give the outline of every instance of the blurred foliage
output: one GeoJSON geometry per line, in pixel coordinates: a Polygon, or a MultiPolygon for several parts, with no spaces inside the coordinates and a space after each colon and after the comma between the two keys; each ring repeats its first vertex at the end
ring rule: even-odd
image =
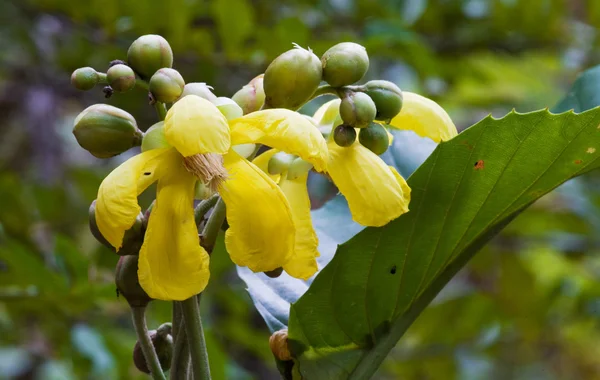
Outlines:
{"type": "MultiPolygon", "coordinates": [[[[142,91],[105,100],[100,89],[84,94],[69,87],[70,71],[86,65],[104,71],[112,59],[124,59],[128,45],[140,34],[159,33],[169,40],[175,53],[175,66],[188,81],[203,81],[215,86],[215,93],[228,96],[264,69],[268,62],[295,43],[312,48],[319,55],[336,42],[350,40],[364,44],[372,58],[369,78],[391,79],[403,88],[434,98],[447,108],[461,129],[490,113],[500,117],[513,108],[523,112],[555,105],[578,72],[599,62],[600,2],[592,0],[308,0],[289,2],[238,0],[175,0],[171,1],[95,0],[4,0],[0,5],[0,212],[0,378],[40,379],[99,378],[142,378],[131,364],[131,351],[135,340],[126,303],[116,298],[112,274],[118,258],[95,242],[87,229],[87,209],[103,176],[126,157],[100,161],[79,148],[71,134],[72,121],[78,112],[92,103],[106,102],[130,111],[142,127],[148,128],[156,119],[142,91]]],[[[457,277],[415,323],[375,377],[385,379],[599,379],[600,263],[598,257],[600,229],[600,179],[593,173],[550,194],[518,218],[457,277]]],[[[212,277],[203,304],[214,379],[279,378],[268,348],[268,332],[223,249],[214,252],[212,277]]],[[[170,318],[170,304],[156,301],[150,305],[149,325],[152,329],[170,318]]]]}

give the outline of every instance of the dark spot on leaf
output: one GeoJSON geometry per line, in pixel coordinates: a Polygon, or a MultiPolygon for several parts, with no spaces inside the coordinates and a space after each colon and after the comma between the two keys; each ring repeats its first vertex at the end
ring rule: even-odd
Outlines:
{"type": "Polygon", "coordinates": [[[396,269],[397,269],[396,265],[393,265],[390,270],[390,274],[392,274],[392,275],[396,273],[396,269]]]}
{"type": "Polygon", "coordinates": [[[480,170],[484,169],[484,161],[482,160],[477,160],[479,161],[475,162],[474,166],[475,170],[480,170]]]}
{"type": "Polygon", "coordinates": [[[578,165],[582,163],[583,161],[579,159],[577,160],[576,161],[575,159],[574,164],[578,165]]]}
{"type": "Polygon", "coordinates": [[[144,175],[149,176],[147,175],[151,175],[151,172],[145,172],[144,175]]]}

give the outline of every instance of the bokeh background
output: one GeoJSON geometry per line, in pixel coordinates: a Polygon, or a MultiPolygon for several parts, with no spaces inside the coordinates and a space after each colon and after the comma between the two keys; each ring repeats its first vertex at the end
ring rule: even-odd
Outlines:
{"type": "MultiPolygon", "coordinates": [[[[433,98],[446,108],[461,130],[491,113],[498,118],[514,108],[521,112],[554,106],[564,95],[578,73],[600,61],[600,2],[595,0],[315,0],[281,2],[269,0],[85,0],[0,0],[0,379],[144,379],[132,366],[131,355],[135,339],[126,302],[116,297],[112,273],[118,257],[94,241],[87,228],[87,211],[102,178],[128,155],[100,161],[80,148],[70,132],[77,112],[94,103],[105,102],[127,109],[145,129],[157,120],[142,90],[105,100],[100,88],[83,94],[69,86],[70,72],[85,65],[104,72],[112,59],[125,59],[128,45],[141,34],[156,33],[168,39],[175,53],[175,66],[188,82],[201,81],[214,86],[216,95],[229,96],[263,70],[271,60],[295,43],[312,48],[318,56],[337,41],[356,41],[366,46],[372,60],[368,78],[389,79],[403,88],[433,98]]],[[[473,260],[422,315],[385,362],[376,379],[600,379],[600,173],[592,173],[549,194],[516,219],[473,260]]],[[[213,255],[211,281],[202,305],[214,379],[278,379],[268,346],[268,332],[227,255],[213,255]]],[[[149,326],[154,327],[170,319],[170,304],[156,301],[150,305],[149,326]]],[[[416,161],[424,159],[431,145],[425,143],[423,153],[415,152],[416,161]]],[[[323,192],[315,191],[315,207],[324,202],[323,192]]]]}

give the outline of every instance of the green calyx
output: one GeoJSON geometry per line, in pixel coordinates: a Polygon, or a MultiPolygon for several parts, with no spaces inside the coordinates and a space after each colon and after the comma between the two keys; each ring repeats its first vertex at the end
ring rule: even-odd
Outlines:
{"type": "Polygon", "coordinates": [[[231,99],[226,97],[220,97],[211,102],[220,110],[220,111],[226,118],[228,121],[243,116],[243,111],[241,107],[237,103],[231,99]]]}
{"type": "Polygon", "coordinates": [[[334,130],[333,135],[334,140],[337,145],[341,147],[349,147],[355,142],[357,134],[355,128],[348,125],[342,124],[337,126],[334,130]]]}
{"type": "Polygon", "coordinates": [[[171,68],[173,63],[173,53],[169,44],[166,39],[159,35],[143,35],[135,40],[130,46],[127,53],[127,58],[129,66],[145,80],[153,76],[155,72],[162,68],[171,68]]]}
{"type": "Polygon", "coordinates": [[[389,147],[389,137],[386,130],[381,124],[375,123],[371,123],[368,127],[360,130],[359,135],[359,140],[360,144],[364,146],[376,154],[379,155],[383,154],[389,147]]]}
{"type": "Polygon", "coordinates": [[[156,101],[164,103],[173,103],[182,95],[185,85],[185,81],[178,71],[170,68],[162,68],[155,73],[151,78],[149,82],[149,90],[156,101]]]}
{"type": "Polygon", "coordinates": [[[375,104],[368,94],[358,92],[351,92],[343,98],[340,104],[339,112],[344,124],[346,124],[356,128],[363,128],[368,126],[374,119],[377,113],[377,109],[375,104]]]}
{"type": "Polygon", "coordinates": [[[170,146],[167,141],[164,134],[164,122],[160,121],[151,126],[144,134],[141,145],[142,152],[154,149],[166,148],[170,146]]]}
{"type": "Polygon", "coordinates": [[[180,99],[188,95],[195,95],[203,98],[209,101],[213,102],[218,98],[214,95],[212,91],[212,87],[203,82],[193,82],[185,84],[183,91],[180,97],[180,99]]]}
{"type": "Polygon", "coordinates": [[[265,106],[269,108],[284,108],[296,110],[309,100],[318,87],[322,77],[322,69],[321,62],[318,57],[309,50],[304,49],[296,45],[294,49],[289,50],[280,55],[270,64],[265,72],[264,77],[265,106]]]}
{"type": "Polygon", "coordinates": [[[260,74],[260,75],[251,80],[249,83],[233,95],[232,99],[242,108],[244,114],[246,114],[257,111],[262,108],[265,101],[264,80],[264,74],[260,74]]]}
{"type": "Polygon", "coordinates": [[[84,91],[91,90],[99,81],[99,76],[97,72],[93,68],[89,67],[82,67],[84,68],[79,68],[74,71],[71,76],[71,83],[76,89],[84,91]]]}
{"type": "MultiPolygon", "coordinates": [[[[153,346],[156,353],[162,370],[167,371],[170,369],[173,352],[173,339],[171,335],[161,333],[159,326],[159,330],[155,330],[149,331],[150,338],[153,346]]],[[[133,361],[137,369],[143,373],[150,374],[151,372],[146,363],[139,341],[137,341],[134,347],[133,354],[133,361]]]]}
{"type": "Polygon", "coordinates": [[[134,88],[136,80],[134,71],[128,66],[123,64],[117,64],[108,69],[107,74],[107,78],[108,82],[112,89],[118,92],[126,92],[134,88]]]}
{"type": "Polygon", "coordinates": [[[99,158],[106,158],[118,155],[133,147],[141,144],[143,134],[138,128],[135,119],[127,112],[116,107],[104,104],[95,104],[82,111],[77,117],[74,122],[73,132],[80,146],[87,150],[93,155],[99,158]]]}
{"type": "Polygon", "coordinates": [[[402,92],[398,86],[391,82],[383,80],[373,80],[360,87],[360,91],[364,92],[369,95],[376,105],[377,111],[375,119],[382,121],[389,121],[399,113],[402,107],[403,101],[403,97],[402,92]]]}
{"type": "Polygon", "coordinates": [[[144,307],[152,300],[141,287],[138,280],[138,256],[133,255],[121,256],[115,269],[115,283],[119,292],[127,301],[131,307],[144,307]]]}
{"type": "Polygon", "coordinates": [[[369,67],[369,58],[365,48],[361,45],[350,42],[343,42],[335,45],[325,52],[321,59],[323,71],[323,79],[330,85],[334,87],[340,87],[350,85],[359,81],[366,73],[369,67]]]}

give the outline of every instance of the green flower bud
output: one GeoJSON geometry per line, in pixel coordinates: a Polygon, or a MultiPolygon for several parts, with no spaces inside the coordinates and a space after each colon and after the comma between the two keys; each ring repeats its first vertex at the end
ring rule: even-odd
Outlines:
{"type": "MultiPolygon", "coordinates": [[[[162,370],[166,371],[170,369],[173,350],[173,340],[171,334],[165,335],[160,333],[160,331],[151,330],[149,333],[151,341],[160,363],[162,370]]],[[[150,374],[150,370],[147,365],[139,341],[137,341],[134,347],[133,354],[133,361],[137,369],[146,374],[150,374]]]]}
{"type": "Polygon", "coordinates": [[[92,234],[97,241],[107,247],[114,251],[114,249],[110,243],[106,240],[99,230],[96,221],[95,215],[96,199],[91,204],[88,211],[89,221],[89,228],[92,234]]]}
{"type": "Polygon", "coordinates": [[[322,70],[321,63],[318,57],[310,51],[295,45],[295,48],[287,51],[276,58],[268,67],[264,75],[264,86],[266,106],[270,108],[284,108],[295,110],[307,102],[319,86],[322,76],[322,70]]]}
{"type": "Polygon", "coordinates": [[[118,155],[126,151],[132,147],[141,145],[143,134],[138,128],[135,120],[132,115],[116,107],[104,104],[95,104],[82,111],[75,119],[74,124],[73,132],[80,146],[87,150],[93,155],[99,158],[106,158],[118,155]]]}
{"type": "Polygon", "coordinates": [[[115,281],[119,294],[125,298],[131,307],[144,307],[152,300],[142,288],[139,283],[138,276],[138,256],[130,255],[120,257],[115,270],[115,281]]]}
{"type": "Polygon", "coordinates": [[[71,84],[76,88],[80,90],[86,91],[92,89],[99,81],[99,76],[95,69],[88,67],[82,67],[84,68],[79,68],[74,71],[71,76],[71,84]]]}
{"type": "Polygon", "coordinates": [[[295,158],[295,156],[284,152],[278,152],[272,156],[268,163],[268,173],[272,175],[280,174],[288,169],[289,166],[295,158]]]}
{"type": "Polygon", "coordinates": [[[180,99],[188,95],[195,95],[203,98],[212,102],[218,98],[212,92],[213,88],[205,83],[201,82],[193,82],[185,84],[183,91],[180,97],[180,99]]]}
{"type": "Polygon", "coordinates": [[[166,148],[170,146],[167,141],[164,134],[164,123],[165,122],[161,121],[151,126],[145,133],[142,140],[141,147],[142,152],[154,149],[166,148]]]}
{"type": "Polygon", "coordinates": [[[144,79],[150,78],[155,72],[162,68],[171,68],[173,63],[173,54],[169,43],[161,35],[144,35],[135,40],[128,49],[127,58],[129,66],[144,79]]]}
{"type": "Polygon", "coordinates": [[[96,240],[121,256],[130,255],[137,255],[143,243],[145,227],[145,219],[144,215],[140,213],[136,219],[136,220],[131,228],[125,232],[122,245],[118,252],[116,250],[104,237],[101,233],[97,225],[95,214],[96,200],[94,200],[89,209],[89,227],[92,234],[96,239],[96,240]]]}
{"type": "Polygon", "coordinates": [[[366,127],[374,120],[377,110],[374,102],[367,94],[359,92],[353,92],[343,98],[340,104],[339,110],[341,118],[345,124],[358,128],[362,128],[366,127]]]}
{"type": "Polygon", "coordinates": [[[384,153],[388,148],[389,146],[389,137],[386,130],[381,124],[375,123],[371,123],[368,127],[360,130],[359,135],[359,142],[374,153],[380,155],[384,153]]]}
{"type": "Polygon", "coordinates": [[[357,133],[356,134],[355,128],[348,125],[343,124],[337,126],[334,131],[334,140],[338,146],[345,147],[349,147],[355,142],[357,133]]]}
{"type": "Polygon", "coordinates": [[[170,68],[164,68],[157,71],[151,78],[149,82],[149,90],[152,94],[155,100],[164,103],[173,103],[182,95],[185,84],[184,80],[178,71],[170,68]]]}
{"type": "Polygon", "coordinates": [[[290,164],[288,168],[287,177],[288,180],[293,180],[309,172],[313,167],[313,165],[299,157],[296,157],[290,164]]]}
{"type": "Polygon", "coordinates": [[[237,103],[231,99],[226,97],[217,97],[212,103],[217,106],[217,107],[221,112],[228,120],[232,120],[239,117],[243,116],[243,111],[241,107],[237,103]]]}
{"type": "Polygon", "coordinates": [[[233,95],[232,99],[242,108],[244,114],[246,114],[257,111],[262,107],[265,101],[265,93],[263,85],[264,79],[264,74],[261,74],[256,77],[241,89],[233,95]]]}
{"type": "Polygon", "coordinates": [[[361,45],[350,42],[343,42],[335,45],[325,52],[321,59],[323,71],[323,79],[330,85],[334,87],[340,87],[352,84],[363,78],[369,67],[369,58],[365,48],[361,45]]]}
{"type": "Polygon", "coordinates": [[[402,107],[403,99],[402,92],[398,86],[391,82],[383,80],[375,80],[367,82],[363,87],[362,85],[361,90],[371,97],[375,104],[377,109],[376,120],[389,121],[399,113],[402,107]]]}
{"type": "Polygon", "coordinates": [[[135,85],[136,80],[134,71],[128,66],[123,64],[118,64],[109,68],[107,72],[107,79],[109,84],[114,91],[121,92],[126,92],[132,89],[135,85]]]}

